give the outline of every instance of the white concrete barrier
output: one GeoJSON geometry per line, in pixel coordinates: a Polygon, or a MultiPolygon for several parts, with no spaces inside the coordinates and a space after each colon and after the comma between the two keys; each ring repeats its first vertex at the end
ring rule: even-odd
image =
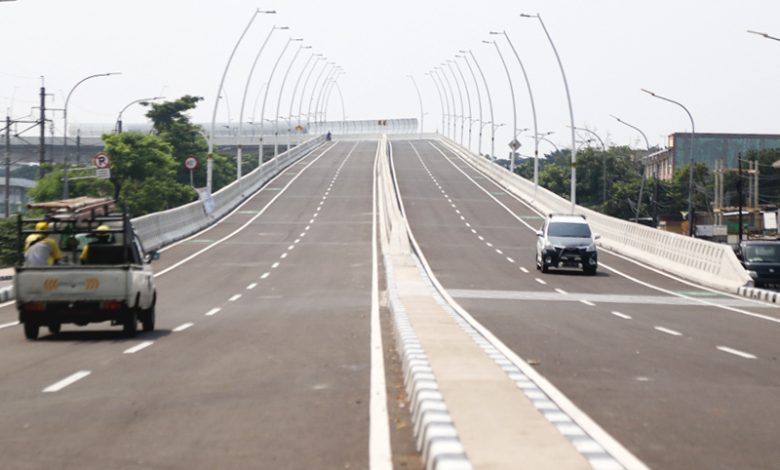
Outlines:
{"type": "MultiPolygon", "coordinates": [[[[635,260],[645,263],[656,268],[703,285],[726,291],[737,292],[739,288],[746,285],[751,279],[740,263],[730,246],[663,231],[602,214],[578,205],[575,212],[586,216],[595,232],[601,235],[599,245],[635,260]]],[[[442,136],[437,136],[438,140],[497,182],[508,191],[522,199],[542,213],[571,213],[571,202],[542,187],[534,188],[533,182],[509,171],[485,158],[477,156],[458,144],[442,136]]]]}

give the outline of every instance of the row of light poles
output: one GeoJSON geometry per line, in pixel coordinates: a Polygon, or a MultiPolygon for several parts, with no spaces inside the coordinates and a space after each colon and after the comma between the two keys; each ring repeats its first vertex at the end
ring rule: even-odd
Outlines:
{"type": "MultiPolygon", "coordinates": [[[[292,91],[287,119],[287,149],[292,145],[292,120],[297,117],[297,130],[301,129],[303,117],[310,123],[313,117],[315,124],[324,118],[332,90],[338,87],[337,80],[344,71],[333,62],[329,61],[321,53],[311,53],[300,70],[292,91]],[[309,81],[318,67],[320,68],[309,96],[307,114],[303,113],[304,101],[309,81]],[[298,101],[298,115],[292,115],[297,97],[298,101]],[[297,91],[303,79],[300,96],[297,91]]],[[[208,147],[206,188],[210,194],[212,190],[213,176],[213,159],[216,118],[220,100],[224,97],[224,82],[236,52],[256,18],[262,14],[276,14],[275,10],[261,10],[257,9],[253,14],[232,49],[222,75],[217,92],[213,110],[210,131],[207,135],[208,147]]],[[[271,88],[279,66],[293,43],[303,43],[303,38],[289,37],[274,62],[264,88],[259,121],[254,121],[254,115],[249,123],[260,127],[258,151],[258,165],[262,165],[266,125],[266,109],[271,88]]],[[[269,32],[257,51],[245,84],[240,110],[236,146],[237,180],[242,178],[242,144],[244,116],[248,92],[258,62],[274,32],[281,30],[289,30],[288,26],[274,25],[269,32]]],[[[289,62],[281,78],[273,123],[274,147],[274,161],[279,154],[279,121],[281,114],[282,99],[287,81],[302,51],[313,49],[310,45],[299,44],[289,62]]],[[[343,113],[343,97],[339,88],[338,92],[342,99],[342,115],[343,113]]]]}

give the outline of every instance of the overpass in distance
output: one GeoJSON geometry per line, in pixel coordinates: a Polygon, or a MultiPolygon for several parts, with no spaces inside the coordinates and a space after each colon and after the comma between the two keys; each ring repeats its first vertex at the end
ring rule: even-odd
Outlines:
{"type": "Polygon", "coordinates": [[[7,468],[356,468],[776,468],[780,455],[777,440],[780,418],[778,358],[779,307],[685,280],[610,249],[600,248],[600,270],[595,277],[566,272],[542,274],[534,269],[536,233],[544,214],[475,163],[475,157],[444,137],[410,136],[345,136],[321,143],[290,164],[216,224],[163,248],[156,266],[158,330],[129,339],[105,325],[69,328],[35,342],[24,341],[12,302],[0,305],[0,453],[7,468]]]}

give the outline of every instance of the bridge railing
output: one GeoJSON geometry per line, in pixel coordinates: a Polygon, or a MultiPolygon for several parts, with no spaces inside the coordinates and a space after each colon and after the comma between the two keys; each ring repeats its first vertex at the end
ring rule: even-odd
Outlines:
{"type": "MultiPolygon", "coordinates": [[[[730,246],[659,230],[606,215],[577,205],[575,212],[586,216],[595,232],[601,235],[599,245],[625,256],[686,279],[719,289],[733,291],[749,283],[751,279],[740,263],[730,246]]],[[[467,149],[444,137],[438,136],[439,140],[463,156],[481,171],[490,176],[508,190],[545,214],[552,213],[571,213],[571,202],[542,187],[534,188],[533,182],[515,174],[483,157],[476,156],[467,149]]]]}
{"type": "Polygon", "coordinates": [[[275,159],[265,162],[259,167],[213,194],[213,210],[207,214],[203,201],[197,201],[164,211],[145,215],[132,220],[135,229],[143,243],[145,249],[150,251],[184,238],[210,225],[234,209],[267,182],[281,171],[305,155],[324,141],[324,136],[316,136],[281,154],[275,159]]]}

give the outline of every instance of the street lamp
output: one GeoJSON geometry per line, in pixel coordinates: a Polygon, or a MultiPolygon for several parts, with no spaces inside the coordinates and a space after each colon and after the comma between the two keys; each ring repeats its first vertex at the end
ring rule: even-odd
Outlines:
{"type": "MultiPolygon", "coordinates": [[[[305,49],[311,49],[311,46],[300,45],[293,56],[283,76],[279,92],[277,101],[276,116],[274,122],[274,158],[276,158],[278,154],[278,125],[280,110],[284,87],[290,72],[300,52],[305,49]]],[[[291,114],[288,118],[288,130],[289,128],[289,122],[292,118],[291,114]]],[[[297,38],[294,40],[299,42],[304,39],[297,38]]]]}
{"type": "MultiPolygon", "coordinates": [[[[462,58],[465,62],[469,70],[471,75],[474,82],[477,93],[479,113],[478,140],[478,154],[481,155],[482,136],[483,122],[482,103],[481,99],[481,95],[478,82],[476,76],[472,67],[466,55],[467,51],[461,50],[459,52],[464,55],[457,55],[456,58],[462,58]]],[[[471,126],[470,128],[470,137],[471,135],[471,126]]]]}
{"type": "Polygon", "coordinates": [[[340,66],[335,66],[328,74],[323,82],[317,95],[317,99],[315,103],[314,114],[315,123],[317,123],[318,129],[321,133],[323,123],[322,110],[323,99],[331,81],[339,74],[343,71],[340,66]]]}
{"type": "MultiPolygon", "coordinates": [[[[492,32],[489,34],[498,35],[503,35],[509,44],[520,66],[528,91],[533,120],[534,132],[535,137],[538,133],[537,116],[534,99],[530,82],[524,65],[518,53],[505,30],[501,32],[492,32]]],[[[534,185],[534,196],[538,188],[538,139],[534,137],[534,171],[533,175],[534,185]]]]}
{"type": "MultiPolygon", "coordinates": [[[[288,121],[288,133],[287,148],[289,149],[292,145],[292,128],[293,106],[299,85],[313,59],[318,58],[322,55],[313,53],[312,52],[299,73],[293,88],[288,115],[291,117],[288,121]]],[[[300,125],[300,116],[298,116],[298,122],[300,125]]],[[[296,128],[296,135],[298,132],[299,128],[296,128]]],[[[317,61],[314,61],[315,67],[317,61]]]]}
{"type": "Polygon", "coordinates": [[[517,138],[517,114],[513,84],[509,70],[499,47],[496,41],[483,41],[483,43],[489,44],[493,43],[505,70],[509,84],[512,102],[513,114],[513,139],[510,145],[511,152],[510,153],[510,172],[514,174],[515,164],[515,160],[514,156],[516,148],[514,146],[518,145],[517,138]]]}
{"type": "Polygon", "coordinates": [[[420,110],[420,134],[424,133],[423,132],[423,124],[424,114],[422,97],[418,86],[415,80],[413,75],[406,75],[412,82],[416,91],[418,98],[420,110]]]}
{"type": "Polygon", "coordinates": [[[455,104],[454,95],[450,85],[442,78],[443,72],[439,67],[435,67],[431,72],[433,76],[437,79],[440,84],[445,97],[445,101],[447,105],[447,128],[445,134],[449,134],[449,138],[455,141],[455,115],[456,111],[455,104]]]}
{"type": "MultiPolygon", "coordinates": [[[[267,101],[268,93],[271,87],[272,81],[277,68],[290,44],[295,41],[299,41],[301,39],[293,38],[288,38],[288,39],[274,64],[267,81],[268,85],[266,88],[261,108],[261,117],[260,121],[261,125],[261,130],[258,160],[258,166],[262,166],[263,160],[264,134],[265,118],[264,120],[265,106],[267,101]]],[[[278,162],[274,163],[278,165],[278,162]]]]}
{"type": "Polygon", "coordinates": [[[442,121],[442,125],[441,129],[443,133],[446,133],[445,122],[445,102],[443,97],[442,92],[439,87],[439,84],[433,76],[432,72],[427,72],[425,75],[429,76],[433,82],[438,95],[440,99],[441,117],[442,121]]]}
{"type": "Polygon", "coordinates": [[[553,131],[549,131],[545,133],[541,133],[537,134],[537,139],[538,137],[539,141],[544,141],[552,145],[556,152],[560,151],[559,147],[553,141],[546,136],[548,136],[554,133],[553,131]]]}
{"type": "MultiPolygon", "coordinates": [[[[447,67],[452,75],[457,89],[461,112],[460,139],[460,145],[463,146],[464,131],[465,115],[465,111],[463,97],[459,82],[454,70],[451,65],[451,61],[449,60],[443,63],[442,65],[447,67]]],[[[446,79],[446,73],[445,76],[446,79]]]]}
{"type": "Polygon", "coordinates": [[[343,96],[341,94],[341,90],[338,84],[338,79],[346,73],[341,68],[334,76],[331,80],[327,89],[324,96],[322,107],[322,122],[327,122],[327,117],[328,109],[332,94],[334,90],[338,90],[340,97],[341,95],[342,115],[342,121],[345,119],[344,116],[345,111],[344,108],[343,96]]]}
{"type": "Polygon", "coordinates": [[[494,120],[493,108],[493,104],[489,88],[488,83],[482,70],[480,65],[475,56],[471,50],[468,50],[469,54],[475,64],[484,84],[486,90],[486,94],[488,99],[490,112],[491,130],[491,157],[495,156],[495,128],[491,125],[494,120]]]}
{"type": "Polygon", "coordinates": [[[84,82],[90,79],[101,77],[121,74],[121,72],[111,72],[107,73],[95,74],[86,77],[77,82],[70,90],[66,98],[63,111],[63,151],[64,159],[63,182],[63,188],[62,195],[63,199],[69,199],[68,167],[67,142],[67,115],[68,105],[71,97],[76,88],[84,82]]]}
{"type": "MultiPolygon", "coordinates": [[[[239,118],[238,130],[236,138],[236,145],[237,149],[236,158],[236,164],[237,180],[240,180],[242,176],[242,145],[241,140],[243,136],[242,132],[244,111],[247,97],[249,89],[255,69],[261,55],[275,30],[286,30],[290,28],[286,26],[281,26],[281,27],[274,25],[271,29],[258,50],[256,54],[245,83],[245,87],[243,92],[239,118]]],[[[253,112],[253,120],[254,118],[254,110],[253,112]]]]}
{"type": "MultiPolygon", "coordinates": [[[[473,121],[472,116],[472,109],[469,90],[467,82],[463,73],[457,61],[449,60],[448,63],[454,64],[462,81],[464,85],[464,89],[466,93],[467,100],[469,113],[469,119],[468,117],[469,125],[468,150],[471,150],[473,121]]],[[[458,57],[456,54],[456,58],[458,57]]]]}
{"type": "MultiPolygon", "coordinates": [[[[302,110],[303,103],[306,93],[306,88],[311,77],[318,64],[320,60],[327,60],[322,53],[314,55],[317,57],[312,67],[306,77],[304,81],[299,102],[298,112],[297,117],[297,123],[298,127],[302,129],[302,123],[301,119],[303,115],[302,110]]],[[[323,71],[327,66],[327,62],[323,67],[323,71]]],[[[298,143],[300,144],[300,134],[298,143]]],[[[301,129],[301,133],[303,132],[301,129]]]]}
{"type": "Polygon", "coordinates": [[[273,14],[277,12],[273,11],[264,11],[256,9],[233,48],[223,71],[216,95],[212,116],[210,131],[208,138],[207,173],[207,190],[210,194],[212,190],[213,158],[213,153],[216,115],[220,98],[222,94],[225,79],[233,58],[239,46],[258,14],[273,14]]]}
{"type": "Polygon", "coordinates": [[[577,151],[576,147],[575,125],[572,102],[568,84],[562,62],[552,39],[540,15],[538,14],[534,15],[522,14],[519,16],[527,18],[536,17],[539,21],[542,28],[545,33],[552,48],[560,69],[562,76],[566,93],[570,117],[571,135],[572,146],[571,147],[571,210],[573,214],[576,206],[576,155],[577,151]]]}
{"type": "Polygon", "coordinates": [[[129,103],[125,106],[122,109],[118,114],[116,125],[116,133],[123,133],[123,125],[122,116],[125,110],[126,110],[131,106],[138,103],[149,102],[164,99],[161,95],[157,97],[137,99],[129,103]]]}
{"type": "Polygon", "coordinates": [[[602,162],[602,194],[602,202],[605,203],[606,201],[606,187],[607,183],[606,170],[606,164],[607,148],[604,142],[598,134],[591,130],[586,128],[575,127],[574,130],[586,132],[594,136],[599,142],[602,148],[603,153],[602,162]]]}
{"type": "MultiPolygon", "coordinates": [[[[646,161],[642,163],[642,180],[641,180],[639,196],[637,204],[636,216],[636,220],[638,223],[640,212],[641,206],[644,187],[646,170],[646,161]]],[[[620,123],[639,132],[643,138],[645,142],[648,155],[650,151],[650,146],[649,141],[646,135],[642,130],[635,126],[624,121],[618,117],[613,115],[609,115],[620,123]]],[[[654,216],[654,225],[656,221],[654,216]]]]}
{"type": "Polygon", "coordinates": [[[314,102],[315,95],[319,94],[318,90],[318,86],[321,78],[325,75],[327,70],[327,76],[329,77],[333,71],[338,67],[334,62],[327,62],[316,78],[312,89],[307,110],[307,121],[310,125],[313,116],[316,124],[316,115],[312,116],[312,106],[314,102]]]}
{"type": "Polygon", "coordinates": [[[771,40],[780,41],[780,38],[774,37],[766,33],[749,30],[747,30],[748,33],[755,34],[771,40]]]}
{"type": "Polygon", "coordinates": [[[669,102],[678,106],[683,109],[688,116],[691,123],[691,128],[690,137],[691,141],[689,147],[689,163],[688,204],[688,235],[693,237],[693,181],[694,163],[693,150],[695,134],[695,124],[692,115],[686,107],[680,103],[671,99],[658,95],[651,91],[644,89],[640,90],[656,98],[669,102]]]}

